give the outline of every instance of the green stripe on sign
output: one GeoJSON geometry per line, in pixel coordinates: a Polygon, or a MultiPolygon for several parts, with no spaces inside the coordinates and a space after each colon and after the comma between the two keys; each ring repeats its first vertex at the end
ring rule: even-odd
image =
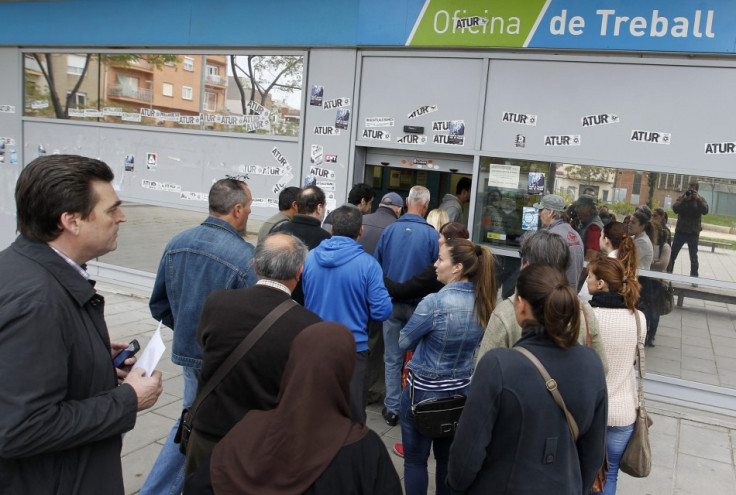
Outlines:
{"type": "Polygon", "coordinates": [[[427,0],[414,28],[407,41],[407,46],[453,46],[476,47],[526,47],[527,39],[546,8],[547,0],[427,0]]]}

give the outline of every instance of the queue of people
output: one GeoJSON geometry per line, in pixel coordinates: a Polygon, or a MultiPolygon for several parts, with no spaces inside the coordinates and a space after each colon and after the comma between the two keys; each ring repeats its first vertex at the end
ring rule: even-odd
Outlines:
{"type": "MultiPolygon", "coordinates": [[[[174,425],[141,493],[402,494],[400,481],[384,443],[365,424],[368,392],[375,361],[369,358],[382,337],[385,396],[382,417],[389,426],[401,424],[405,494],[427,494],[429,454],[434,451],[436,493],[485,493],[494,488],[509,493],[588,493],[608,456],[606,493],[615,493],[618,462],[632,433],[636,404],[634,357],[638,342],[655,338],[648,305],[638,312],[641,262],[666,264],[667,233],[648,211],[635,212],[627,233],[620,222],[600,220],[593,197],[585,194],[575,204],[581,232],[568,229],[565,199],[548,194],[537,205],[544,229],[526,233],[521,240],[521,267],[511,297],[497,303],[496,261],[490,247],[472,242],[458,208],[469,199],[471,185],[464,181],[428,218],[430,191],[414,185],[405,199],[393,192],[381,198],[378,215],[369,216],[376,194],[368,184],[355,184],[347,203],[332,212],[325,223],[326,194],[318,186],[283,190],[279,214],[269,221],[256,247],[244,240],[253,195],[247,185],[235,177],[215,182],[209,194],[209,215],[201,225],[175,236],[164,250],[150,302],[151,313],[175,332],[172,361],[183,368],[186,413],[174,425]],[[553,377],[566,408],[551,396],[543,370],[553,377]],[[590,303],[578,294],[578,281],[584,280],[590,303]],[[371,251],[361,240],[369,233],[371,251]],[[585,278],[583,258],[590,260],[585,278]],[[405,364],[404,352],[414,351],[405,364]]],[[[115,367],[112,361],[128,344],[110,342],[102,313],[104,302],[88,279],[85,262],[115,249],[119,223],[125,222],[109,166],[99,161],[65,154],[37,158],[21,173],[16,190],[20,238],[0,255],[0,273],[7,282],[0,291],[0,367],[10,374],[30,348],[39,358],[60,363],[55,373],[30,373],[0,388],[0,481],[14,493],[99,493],[123,493],[120,459],[121,434],[133,428],[137,412],[152,406],[162,391],[161,372],[131,370],[135,357],[115,367]]]]}

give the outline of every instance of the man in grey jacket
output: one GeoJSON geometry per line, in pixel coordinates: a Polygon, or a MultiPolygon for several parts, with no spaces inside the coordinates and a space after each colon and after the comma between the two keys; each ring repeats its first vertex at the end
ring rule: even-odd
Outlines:
{"type": "Polygon", "coordinates": [[[566,201],[560,196],[551,194],[543,197],[540,202],[533,205],[539,212],[539,217],[541,222],[545,229],[561,236],[568,245],[570,257],[570,262],[566,272],[566,277],[571,286],[575,290],[578,284],[578,280],[583,269],[584,257],[584,249],[582,240],[580,236],[571,226],[566,217],[566,201]]]}
{"type": "Polygon", "coordinates": [[[449,194],[445,194],[443,197],[439,208],[446,212],[450,222],[458,222],[467,224],[467,220],[464,216],[463,204],[470,201],[472,183],[470,178],[464,177],[457,182],[455,195],[449,194]]]}

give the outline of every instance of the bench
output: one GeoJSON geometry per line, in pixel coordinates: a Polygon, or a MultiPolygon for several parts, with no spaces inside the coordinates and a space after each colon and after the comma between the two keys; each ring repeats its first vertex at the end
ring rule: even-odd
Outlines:
{"type": "Polygon", "coordinates": [[[691,284],[675,283],[673,281],[672,285],[676,299],[676,306],[682,309],[685,296],[688,297],[715,302],[719,302],[736,305],[736,291],[711,287],[704,288],[696,287],[691,284]]]}
{"type": "Polygon", "coordinates": [[[731,247],[731,244],[726,242],[706,240],[699,239],[698,244],[704,246],[710,246],[711,248],[711,252],[714,253],[716,247],[724,248],[728,248],[731,247]]]}

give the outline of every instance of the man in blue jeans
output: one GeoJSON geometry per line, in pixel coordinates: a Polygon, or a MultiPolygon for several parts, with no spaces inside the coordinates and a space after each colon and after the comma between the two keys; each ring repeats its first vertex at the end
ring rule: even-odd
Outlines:
{"type": "Polygon", "coordinates": [[[702,215],[708,214],[709,208],[707,202],[699,193],[699,185],[697,181],[691,181],[688,185],[688,189],[673,203],[673,210],[678,216],[672,247],[671,255],[667,271],[672,273],[676,259],[683,245],[687,243],[690,260],[690,277],[699,277],[698,247],[699,237],[702,228],[701,221],[702,215]]]}
{"type": "MultiPolygon", "coordinates": [[[[413,186],[406,201],[407,213],[386,228],[379,239],[374,255],[383,268],[383,276],[397,282],[403,282],[411,278],[437,259],[439,248],[439,233],[423,219],[429,207],[430,191],[422,186],[413,186]]],[[[382,415],[387,424],[394,426],[398,423],[399,403],[401,391],[401,372],[404,354],[399,347],[398,343],[400,331],[412,315],[418,301],[394,302],[393,311],[389,319],[383,323],[386,394],[382,415]]]]}
{"type": "MultiPolygon", "coordinates": [[[[217,181],[209,192],[209,216],[202,224],[175,236],[166,247],[160,263],[149,305],[153,317],[174,330],[172,362],[183,367],[184,389],[183,408],[190,407],[196,396],[200,369],[202,364],[202,350],[196,340],[196,330],[205,300],[212,291],[220,289],[235,289],[253,286],[257,280],[252,264],[254,247],[244,240],[252,197],[246,183],[236,179],[228,178],[217,181]]],[[[185,458],[173,440],[179,425],[178,420],[173,427],[142,489],[139,494],[180,494],[183,487],[185,458]]]]}

